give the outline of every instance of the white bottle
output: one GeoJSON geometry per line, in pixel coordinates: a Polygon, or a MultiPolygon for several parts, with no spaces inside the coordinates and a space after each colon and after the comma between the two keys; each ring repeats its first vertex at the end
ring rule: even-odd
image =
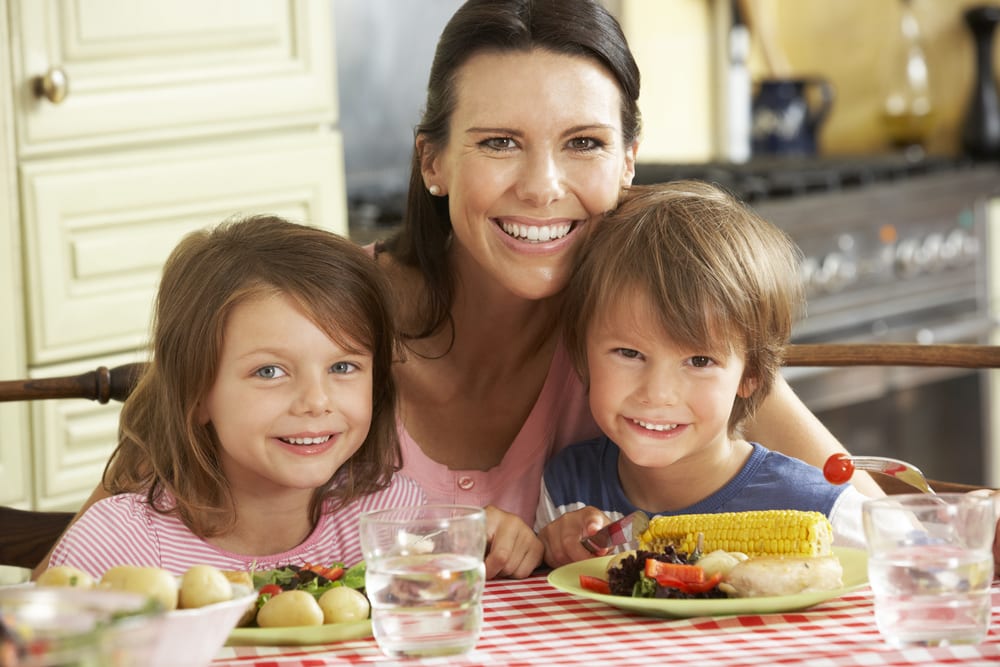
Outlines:
{"type": "Polygon", "coordinates": [[[722,159],[734,163],[745,163],[751,156],[752,91],[748,63],[750,48],[750,34],[740,12],[736,0],[731,1],[731,25],[728,33],[726,74],[724,82],[723,102],[725,106],[723,116],[723,137],[721,155],[722,159]]]}

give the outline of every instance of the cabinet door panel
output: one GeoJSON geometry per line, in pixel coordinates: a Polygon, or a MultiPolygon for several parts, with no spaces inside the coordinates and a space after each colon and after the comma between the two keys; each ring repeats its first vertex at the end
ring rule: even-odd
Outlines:
{"type": "Polygon", "coordinates": [[[29,365],[46,364],[139,348],[146,340],[160,267],[181,236],[194,229],[212,225],[236,214],[269,213],[347,233],[339,134],[301,134],[268,139],[122,153],[96,158],[79,158],[27,163],[21,171],[29,323],[27,336],[29,365]]]}
{"type": "Polygon", "coordinates": [[[16,93],[18,147],[22,157],[101,146],[300,124],[335,121],[335,77],[333,64],[332,13],[329,0],[169,0],[17,0],[12,3],[14,86],[16,93]],[[56,66],[68,76],[68,95],[57,105],[35,94],[32,82],[56,66]]]}

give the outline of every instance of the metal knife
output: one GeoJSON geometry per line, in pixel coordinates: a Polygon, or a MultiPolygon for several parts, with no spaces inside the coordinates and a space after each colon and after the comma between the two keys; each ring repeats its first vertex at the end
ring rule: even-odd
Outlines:
{"type": "Polygon", "coordinates": [[[596,553],[600,550],[619,545],[637,541],[639,537],[646,529],[649,523],[649,518],[647,514],[641,511],[636,511],[604,526],[594,534],[582,539],[581,543],[592,553],[596,553]]]}

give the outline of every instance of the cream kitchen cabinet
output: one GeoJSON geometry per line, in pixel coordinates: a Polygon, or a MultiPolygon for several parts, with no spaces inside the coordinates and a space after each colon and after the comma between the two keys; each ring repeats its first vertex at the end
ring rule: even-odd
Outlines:
{"type": "MultiPolygon", "coordinates": [[[[329,0],[0,0],[0,169],[0,379],[62,375],[143,358],[154,294],[163,260],[184,233],[239,214],[268,212],[347,234],[341,137],[337,128],[332,15],[329,0]]],[[[41,509],[74,508],[91,492],[115,443],[118,407],[75,400],[0,404],[0,503],[41,509]]]]}

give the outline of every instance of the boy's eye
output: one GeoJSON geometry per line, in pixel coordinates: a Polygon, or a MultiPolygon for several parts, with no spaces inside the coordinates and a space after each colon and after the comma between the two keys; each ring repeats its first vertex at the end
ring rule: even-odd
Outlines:
{"type": "Polygon", "coordinates": [[[357,369],[357,365],[350,362],[343,361],[335,363],[331,368],[331,371],[336,374],[345,374],[350,373],[357,369]]]}
{"type": "Polygon", "coordinates": [[[256,370],[254,374],[259,377],[266,379],[273,379],[285,375],[284,371],[276,366],[271,365],[267,366],[264,366],[256,370]]]}
{"type": "Polygon", "coordinates": [[[696,367],[701,368],[708,367],[713,363],[711,358],[707,356],[696,355],[696,356],[691,357],[691,364],[696,367]]]}

